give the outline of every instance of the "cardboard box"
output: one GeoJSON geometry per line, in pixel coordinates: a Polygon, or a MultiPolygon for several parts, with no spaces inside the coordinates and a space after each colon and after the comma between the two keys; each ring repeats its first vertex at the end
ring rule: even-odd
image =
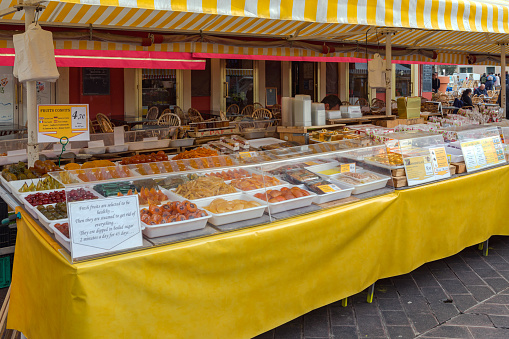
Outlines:
{"type": "Polygon", "coordinates": [[[398,117],[402,119],[407,119],[420,118],[421,108],[421,97],[401,97],[403,98],[398,98],[397,102],[398,106],[398,117]]]}

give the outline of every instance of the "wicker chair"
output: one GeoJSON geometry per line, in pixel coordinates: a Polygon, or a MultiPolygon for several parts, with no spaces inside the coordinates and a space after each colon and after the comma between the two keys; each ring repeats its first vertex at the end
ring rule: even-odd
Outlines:
{"type": "Polygon", "coordinates": [[[113,133],[114,129],[114,125],[111,122],[109,118],[105,115],[101,113],[98,113],[96,116],[96,120],[98,124],[100,132],[103,133],[113,133]]]}
{"type": "Polygon", "coordinates": [[[188,112],[190,121],[194,123],[199,122],[203,122],[204,120],[200,112],[197,110],[193,108],[189,108],[188,112]]]}
{"type": "Polygon", "coordinates": [[[355,103],[356,106],[360,106],[362,114],[370,114],[371,111],[369,103],[367,99],[363,98],[358,98],[355,103]]]}
{"type": "MultiPolygon", "coordinates": [[[[188,114],[183,111],[179,106],[174,106],[173,111],[173,113],[177,115],[178,116],[180,120],[182,125],[187,125],[189,121],[189,119],[188,114]]],[[[168,113],[170,113],[169,111],[168,113]]],[[[163,113],[164,115],[164,112],[163,113]]]]}
{"type": "Polygon", "coordinates": [[[349,101],[342,101],[341,104],[343,106],[350,106],[351,105],[349,101]]]}
{"type": "Polygon", "coordinates": [[[272,113],[267,109],[261,108],[263,109],[258,109],[253,112],[252,117],[255,120],[261,120],[272,119],[272,113]]]}
{"type": "Polygon", "coordinates": [[[100,129],[98,122],[96,120],[94,121],[90,119],[89,118],[90,133],[97,133],[101,130],[100,129]]]}
{"type": "MultiPolygon", "coordinates": [[[[157,120],[159,115],[159,111],[158,107],[154,106],[148,110],[146,117],[147,120],[157,120]]],[[[156,125],[159,123],[156,121],[153,121],[149,122],[144,122],[143,125],[156,125]]]]}
{"type": "Polygon", "coordinates": [[[248,105],[246,106],[245,106],[241,113],[242,116],[252,116],[252,115],[254,111],[254,106],[252,105],[248,105]]]}
{"type": "Polygon", "coordinates": [[[177,114],[171,113],[165,113],[160,116],[157,123],[160,126],[181,126],[181,121],[177,114]]]}
{"type": "Polygon", "coordinates": [[[266,108],[263,105],[257,102],[256,102],[254,103],[253,104],[254,110],[262,109],[266,108]]]}
{"type": "Polygon", "coordinates": [[[382,100],[377,98],[373,98],[371,104],[371,113],[376,114],[378,114],[384,111],[385,109],[385,102],[382,100]]]}

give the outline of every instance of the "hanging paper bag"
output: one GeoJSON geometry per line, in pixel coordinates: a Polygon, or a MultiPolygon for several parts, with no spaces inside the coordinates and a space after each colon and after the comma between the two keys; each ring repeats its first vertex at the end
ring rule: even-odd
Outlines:
{"type": "Polygon", "coordinates": [[[370,88],[382,88],[386,86],[386,80],[385,76],[386,66],[386,62],[378,53],[374,54],[373,59],[368,61],[368,80],[370,88]]]}
{"type": "Polygon", "coordinates": [[[15,50],[15,58],[13,74],[20,82],[31,81],[44,81],[55,82],[59,77],[59,73],[56,65],[52,33],[44,30],[36,23],[32,23],[25,33],[19,34],[13,36],[13,42],[15,50]]]}

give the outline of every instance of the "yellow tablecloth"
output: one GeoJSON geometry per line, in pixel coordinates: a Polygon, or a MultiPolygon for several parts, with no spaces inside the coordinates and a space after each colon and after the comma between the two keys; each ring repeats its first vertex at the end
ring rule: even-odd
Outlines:
{"type": "Polygon", "coordinates": [[[19,220],[8,327],[22,331],[29,339],[158,338],[249,338],[277,326],[311,310],[359,292],[378,279],[407,273],[426,262],[450,256],[471,245],[482,242],[492,235],[508,235],[507,210],[509,203],[509,165],[487,171],[395,193],[258,227],[72,265],[57,252],[59,246],[26,214],[19,220]]]}

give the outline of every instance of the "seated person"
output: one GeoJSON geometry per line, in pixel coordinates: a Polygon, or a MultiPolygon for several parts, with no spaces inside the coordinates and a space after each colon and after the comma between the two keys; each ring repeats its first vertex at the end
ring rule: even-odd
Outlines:
{"type": "Polygon", "coordinates": [[[337,95],[330,94],[332,95],[330,95],[325,96],[321,102],[322,104],[323,102],[325,106],[325,110],[339,110],[341,105],[341,101],[337,95]]]}
{"type": "Polygon", "coordinates": [[[474,94],[475,95],[483,95],[487,96],[488,94],[484,84],[482,84],[477,88],[475,89],[474,94]]]}
{"type": "Polygon", "coordinates": [[[463,103],[463,107],[473,107],[473,104],[471,99],[470,96],[472,92],[471,89],[467,89],[462,93],[461,100],[463,103]]]}

